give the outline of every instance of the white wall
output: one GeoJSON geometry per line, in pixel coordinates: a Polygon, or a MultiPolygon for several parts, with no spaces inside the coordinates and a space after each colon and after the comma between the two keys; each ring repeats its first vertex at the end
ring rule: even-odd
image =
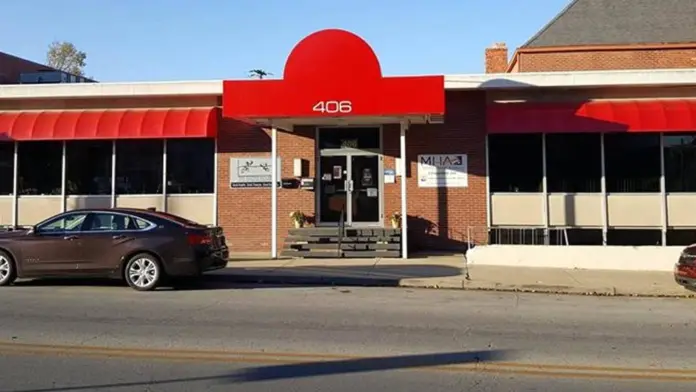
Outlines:
{"type": "Polygon", "coordinates": [[[625,246],[541,246],[519,245],[491,245],[474,247],[467,254],[468,262],[472,265],[486,265],[532,267],[542,267],[578,269],[600,269],[638,271],[657,271],[672,272],[680,254],[684,247],[678,246],[641,246],[637,247],[625,246]]]}

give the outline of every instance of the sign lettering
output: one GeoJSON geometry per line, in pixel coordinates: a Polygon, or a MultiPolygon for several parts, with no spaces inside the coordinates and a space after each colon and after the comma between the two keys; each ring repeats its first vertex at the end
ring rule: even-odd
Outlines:
{"type": "Polygon", "coordinates": [[[319,101],[313,106],[312,110],[315,112],[330,114],[337,114],[339,113],[344,114],[351,113],[353,109],[351,101],[319,101]]]}

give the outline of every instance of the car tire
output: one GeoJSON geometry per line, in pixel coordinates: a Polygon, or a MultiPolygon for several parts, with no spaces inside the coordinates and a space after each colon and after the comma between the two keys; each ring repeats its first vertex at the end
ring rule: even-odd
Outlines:
{"type": "Polygon", "coordinates": [[[156,289],[163,279],[163,272],[160,261],[152,255],[145,253],[141,253],[130,258],[126,264],[124,271],[124,277],[128,285],[135,290],[140,291],[151,291],[156,289]]]}
{"type": "Polygon", "coordinates": [[[6,252],[0,250],[0,286],[8,286],[14,283],[17,277],[16,265],[14,261],[10,255],[6,252]]]}

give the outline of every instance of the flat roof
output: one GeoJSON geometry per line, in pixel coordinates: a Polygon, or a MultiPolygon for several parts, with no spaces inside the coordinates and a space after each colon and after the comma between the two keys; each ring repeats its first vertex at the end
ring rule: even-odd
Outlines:
{"type": "MultiPolygon", "coordinates": [[[[445,90],[473,90],[518,89],[541,87],[552,88],[622,87],[631,86],[677,86],[696,85],[696,68],[688,69],[636,70],[567,72],[518,73],[488,74],[467,74],[445,75],[445,90]]],[[[172,96],[222,96],[223,80],[206,80],[198,81],[146,82],[86,83],[0,85],[0,99],[45,99],[141,97],[172,96]]]]}

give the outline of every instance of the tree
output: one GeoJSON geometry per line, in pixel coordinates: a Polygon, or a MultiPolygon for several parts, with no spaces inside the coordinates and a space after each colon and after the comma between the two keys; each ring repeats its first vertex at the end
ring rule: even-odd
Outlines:
{"type": "Polygon", "coordinates": [[[272,74],[264,70],[260,69],[253,69],[249,71],[249,77],[253,78],[262,79],[263,79],[268,76],[272,76],[272,74]]]}
{"type": "Polygon", "coordinates": [[[77,49],[71,42],[63,41],[55,41],[49,45],[46,59],[47,65],[56,69],[80,76],[84,76],[84,69],[86,65],[87,54],[84,52],[77,49]]]}

